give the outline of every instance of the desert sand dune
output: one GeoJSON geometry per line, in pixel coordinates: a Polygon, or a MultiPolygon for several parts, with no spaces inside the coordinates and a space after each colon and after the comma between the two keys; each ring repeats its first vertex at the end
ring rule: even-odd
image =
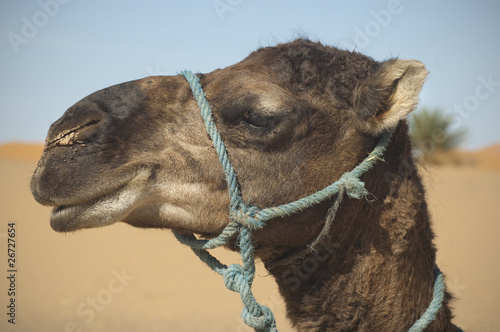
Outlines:
{"type": "MultiPolygon", "coordinates": [[[[242,307],[238,294],[226,290],[220,277],[202,264],[189,249],[178,243],[169,231],[136,229],[124,224],[66,234],[55,233],[49,226],[50,209],[37,204],[30,195],[29,181],[43,147],[11,144],[0,146],[0,265],[3,274],[7,274],[7,224],[14,222],[16,229],[16,325],[7,323],[8,280],[5,276],[0,279],[0,296],[2,307],[0,331],[35,331],[40,332],[71,331],[252,331],[239,319],[242,307]]],[[[447,287],[457,298],[455,305],[455,322],[467,331],[485,332],[500,331],[500,268],[499,264],[500,246],[500,219],[497,208],[500,196],[500,149],[493,147],[474,154],[481,161],[460,168],[452,167],[429,168],[422,170],[437,239],[439,266],[447,276],[447,287]]],[[[274,310],[280,331],[293,331],[285,317],[284,306],[272,277],[259,264],[254,289],[259,301],[274,310]]],[[[238,262],[238,255],[219,249],[215,254],[225,262],[238,262]]]]}

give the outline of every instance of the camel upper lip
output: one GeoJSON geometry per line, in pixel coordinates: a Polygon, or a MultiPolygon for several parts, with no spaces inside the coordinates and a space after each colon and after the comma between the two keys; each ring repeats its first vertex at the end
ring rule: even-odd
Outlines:
{"type": "Polygon", "coordinates": [[[128,183],[132,181],[137,176],[132,176],[126,179],[118,184],[91,196],[86,197],[83,199],[73,200],[69,200],[65,202],[56,202],[52,204],[53,208],[53,212],[60,212],[66,209],[72,208],[76,208],[82,206],[92,205],[107,197],[111,196],[115,193],[121,190],[128,185],[128,183]]]}

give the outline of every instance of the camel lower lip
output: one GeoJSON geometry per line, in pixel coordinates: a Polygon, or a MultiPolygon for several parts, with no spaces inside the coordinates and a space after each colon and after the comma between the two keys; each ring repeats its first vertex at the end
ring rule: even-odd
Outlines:
{"type": "Polygon", "coordinates": [[[69,231],[79,228],[84,228],[82,227],[78,227],[80,218],[78,217],[83,214],[88,210],[92,208],[96,203],[92,204],[92,201],[98,201],[98,199],[94,199],[94,200],[84,203],[77,204],[73,205],[67,205],[57,206],[53,208],[51,213],[50,220],[51,226],[54,230],[62,232],[69,231]]]}
{"type": "Polygon", "coordinates": [[[98,204],[99,202],[104,201],[114,196],[121,191],[127,186],[128,182],[127,182],[108,193],[104,193],[87,199],[87,200],[72,204],[66,205],[58,205],[53,207],[51,215],[51,220],[54,219],[58,220],[61,218],[69,217],[83,212],[88,209],[98,204]]]}
{"type": "Polygon", "coordinates": [[[136,205],[142,194],[146,186],[149,172],[145,171],[141,171],[130,181],[113,191],[97,197],[91,198],[78,204],[55,206],[52,211],[50,219],[51,226],[55,231],[62,232],[67,232],[85,228],[92,228],[106,226],[121,220],[131,212],[131,208],[136,205]]]}

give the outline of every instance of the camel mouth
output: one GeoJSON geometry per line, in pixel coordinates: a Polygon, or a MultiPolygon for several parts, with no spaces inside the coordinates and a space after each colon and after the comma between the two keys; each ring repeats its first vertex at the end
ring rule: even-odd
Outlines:
{"type": "Polygon", "coordinates": [[[69,232],[86,228],[96,228],[110,225],[122,220],[138,206],[145,190],[150,176],[150,172],[146,170],[141,170],[129,181],[118,187],[114,190],[105,194],[92,197],[82,202],[69,205],[57,205],[53,207],[50,218],[50,224],[53,229],[58,232],[69,232]]]}

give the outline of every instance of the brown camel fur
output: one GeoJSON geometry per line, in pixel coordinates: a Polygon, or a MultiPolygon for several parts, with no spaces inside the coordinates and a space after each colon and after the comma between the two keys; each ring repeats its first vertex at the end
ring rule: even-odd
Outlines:
{"type": "MultiPolygon", "coordinates": [[[[290,202],[310,194],[336,181],[344,172],[352,170],[373,149],[382,130],[399,126],[383,158],[362,178],[370,194],[366,200],[344,199],[327,238],[307,257],[285,266],[274,266],[274,262],[304,248],[321,231],[330,202],[323,203],[292,216],[273,220],[254,234],[255,253],[270,269],[286,302],[288,315],[298,331],[406,331],[423,313],[432,299],[436,252],[422,184],[414,166],[405,118],[415,108],[427,71],[419,61],[392,59],[381,63],[359,53],[341,50],[304,39],[257,50],[235,65],[199,76],[237,174],[244,200],[259,207],[267,207],[290,202]]],[[[45,150],[32,179],[32,192],[38,202],[53,207],[50,226],[60,232],[102,226],[121,221],[137,227],[165,228],[213,237],[229,222],[227,184],[188,84],[182,76],[157,76],[120,84],[94,93],[71,107],[49,130],[45,150]]],[[[444,305],[427,331],[455,331],[447,296],[444,305]]]]}

